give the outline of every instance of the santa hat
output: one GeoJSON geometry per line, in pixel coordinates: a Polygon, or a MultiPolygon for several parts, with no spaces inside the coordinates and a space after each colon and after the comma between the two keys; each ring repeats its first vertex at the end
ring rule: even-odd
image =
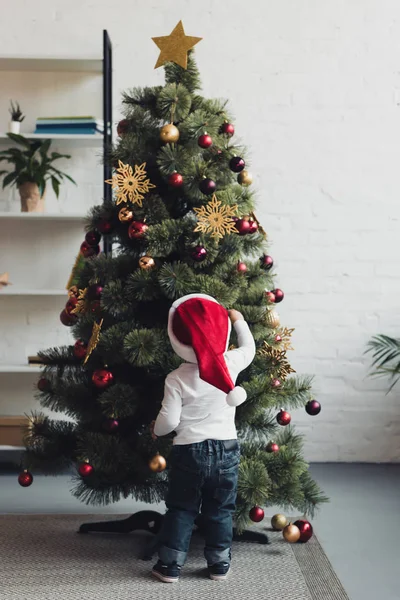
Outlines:
{"type": "Polygon", "coordinates": [[[227,394],[227,403],[231,406],[237,406],[246,400],[246,391],[241,387],[236,387],[229,373],[224,356],[228,346],[231,327],[228,311],[213,298],[204,294],[191,294],[176,300],[169,311],[168,332],[171,344],[178,355],[189,362],[197,362],[201,379],[214,386],[227,394]]]}

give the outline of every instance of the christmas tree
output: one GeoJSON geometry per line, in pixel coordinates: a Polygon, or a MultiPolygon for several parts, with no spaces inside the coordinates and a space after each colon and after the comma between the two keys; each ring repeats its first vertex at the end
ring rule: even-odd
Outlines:
{"type": "MultiPolygon", "coordinates": [[[[29,471],[37,469],[52,475],[67,467],[76,466],[75,496],[86,503],[107,504],[129,496],[150,503],[164,499],[168,478],[168,456],[174,436],[152,440],[150,425],[160,411],[165,377],[182,362],[170,347],[167,332],[167,315],[172,302],[183,295],[200,292],[213,296],[225,307],[239,310],[249,324],[257,345],[256,357],[250,367],[240,374],[237,384],[245,388],[248,400],[237,409],[237,427],[242,449],[236,520],[238,531],[262,517],[262,506],[277,505],[312,516],[317,505],[327,500],[311,477],[302,453],[302,438],[294,432],[289,410],[306,407],[308,414],[317,415],[321,407],[311,396],[311,377],[294,375],[287,357],[293,330],[281,326],[276,306],[285,296],[276,286],[272,258],[268,253],[268,237],[254,214],[255,205],[245,151],[235,143],[234,126],[226,102],[201,97],[199,74],[191,48],[201,39],[185,36],[181,22],[170,36],[153,39],[162,51],[157,66],[165,65],[165,86],[135,88],[123,95],[125,117],[118,125],[118,141],[110,157],[114,171],[111,181],[113,198],[93,208],[87,220],[87,232],[68,284],[69,299],[60,320],[72,328],[76,343],[70,347],[53,348],[39,354],[46,366],[37,386],[41,406],[66,414],[70,419],[54,420],[41,413],[32,414],[24,463],[27,471],[20,476],[22,485],[31,483],[29,471]],[[102,235],[113,244],[113,253],[100,253],[99,243],[102,235]]],[[[236,341],[233,333],[230,342],[233,347],[236,341]]]]}

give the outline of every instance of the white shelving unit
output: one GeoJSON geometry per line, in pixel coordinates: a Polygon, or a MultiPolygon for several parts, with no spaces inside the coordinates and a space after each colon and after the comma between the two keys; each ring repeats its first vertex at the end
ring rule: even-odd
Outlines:
{"type": "Polygon", "coordinates": [[[62,57],[37,57],[15,56],[0,56],[0,71],[19,71],[42,72],[75,72],[102,73],[103,67],[103,61],[101,57],[88,57],[84,58],[62,57]]]}
{"type": "Polygon", "coordinates": [[[67,297],[67,290],[58,289],[60,290],[52,289],[31,289],[17,288],[11,285],[6,288],[0,289],[0,300],[2,296],[62,296],[67,297]]]}
{"type": "MultiPolygon", "coordinates": [[[[64,145],[75,147],[101,147],[103,142],[103,136],[100,134],[41,134],[22,132],[20,134],[31,140],[40,139],[38,140],[49,139],[64,145]]],[[[3,145],[12,143],[6,133],[0,133],[0,144],[3,145]]]]}
{"type": "Polygon", "coordinates": [[[27,221],[31,220],[34,221],[47,220],[60,221],[64,220],[82,222],[86,215],[82,213],[83,214],[73,213],[34,213],[0,212],[0,219],[21,220],[27,221]]]}
{"type": "Polygon", "coordinates": [[[9,374],[25,373],[36,374],[41,372],[44,367],[36,365],[29,366],[31,365],[6,365],[0,364],[0,373],[9,374]]]}

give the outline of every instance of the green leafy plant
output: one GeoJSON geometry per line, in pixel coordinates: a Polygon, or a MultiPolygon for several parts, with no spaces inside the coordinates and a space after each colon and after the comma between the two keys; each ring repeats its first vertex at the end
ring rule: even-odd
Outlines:
{"type": "Polygon", "coordinates": [[[391,383],[388,392],[391,391],[400,378],[400,338],[394,338],[381,334],[373,337],[368,343],[366,353],[372,353],[373,357],[372,366],[376,368],[372,375],[379,376],[389,376],[389,380],[391,383]]]}
{"type": "Polygon", "coordinates": [[[25,119],[25,117],[20,109],[20,106],[18,102],[13,103],[12,99],[10,102],[10,106],[9,111],[10,112],[12,121],[21,122],[25,119]]]}
{"type": "Polygon", "coordinates": [[[38,184],[41,197],[45,191],[47,181],[51,180],[52,187],[58,199],[60,185],[65,177],[74,184],[76,183],[70,176],[53,166],[54,161],[63,158],[70,159],[71,155],[61,154],[57,152],[48,153],[51,145],[51,140],[30,140],[21,135],[7,133],[8,137],[13,141],[23,147],[21,148],[12,147],[7,150],[0,152],[0,162],[5,161],[15,166],[11,172],[4,170],[0,171],[1,176],[5,175],[2,185],[3,189],[7,186],[15,186],[19,187],[27,182],[38,184]]]}

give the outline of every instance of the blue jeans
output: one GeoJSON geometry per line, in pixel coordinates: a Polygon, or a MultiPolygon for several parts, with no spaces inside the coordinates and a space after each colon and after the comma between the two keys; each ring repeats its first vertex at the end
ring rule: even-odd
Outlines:
{"type": "Polygon", "coordinates": [[[222,441],[218,440],[207,440],[202,442],[186,445],[175,445],[172,450],[170,461],[169,489],[166,500],[167,510],[159,536],[159,558],[165,564],[176,563],[181,566],[185,563],[195,520],[200,511],[204,526],[205,544],[204,554],[209,566],[222,562],[230,562],[233,527],[232,519],[235,508],[237,492],[238,468],[240,457],[240,448],[237,440],[222,441]]]}

